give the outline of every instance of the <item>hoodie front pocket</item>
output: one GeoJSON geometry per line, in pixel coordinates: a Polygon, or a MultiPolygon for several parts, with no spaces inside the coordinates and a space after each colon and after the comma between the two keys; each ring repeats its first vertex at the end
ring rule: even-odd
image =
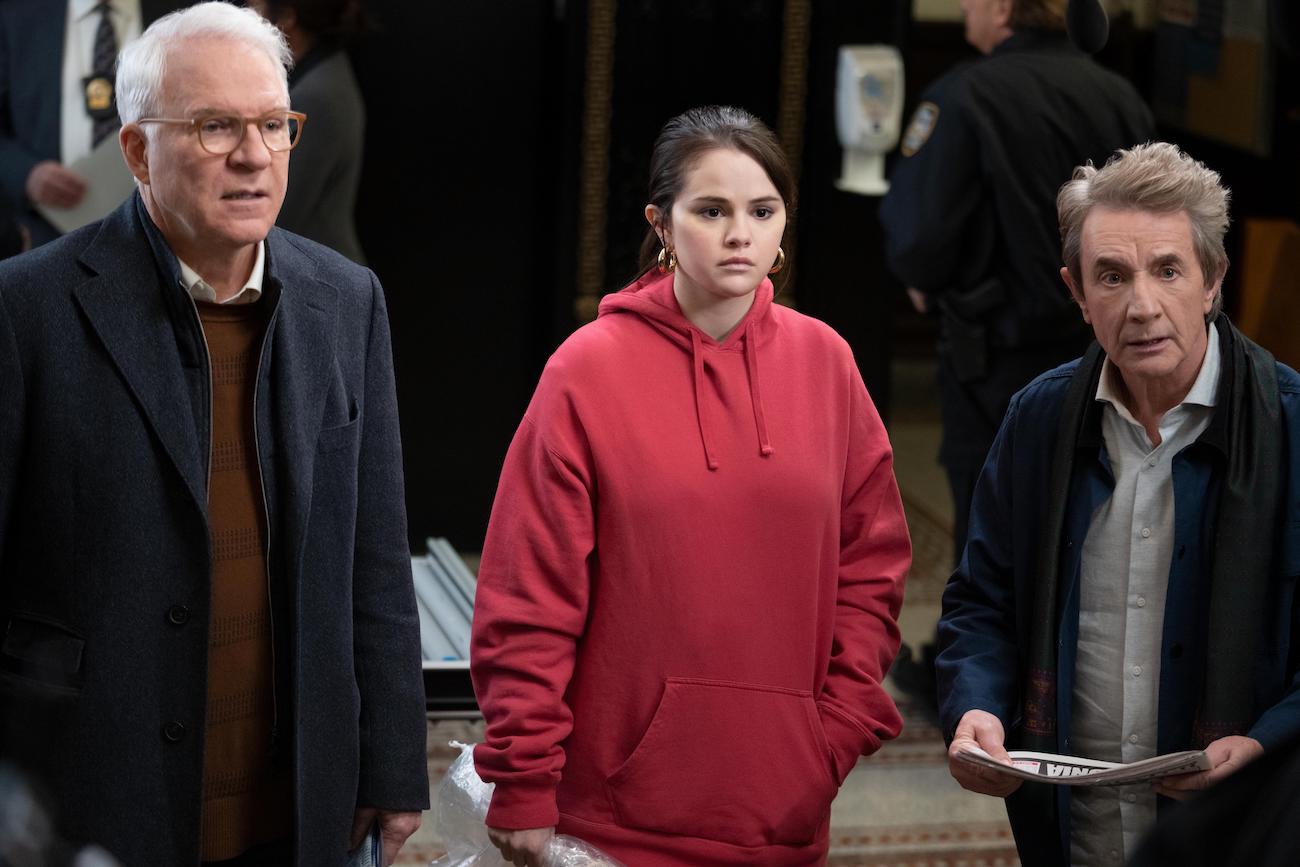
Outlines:
{"type": "Polygon", "coordinates": [[[826,819],[837,786],[830,773],[829,751],[810,692],[742,683],[686,678],[668,678],[659,705],[646,732],[630,756],[607,780],[610,801],[620,824],[629,827],[709,839],[741,846],[804,845],[813,842],[826,819]]]}

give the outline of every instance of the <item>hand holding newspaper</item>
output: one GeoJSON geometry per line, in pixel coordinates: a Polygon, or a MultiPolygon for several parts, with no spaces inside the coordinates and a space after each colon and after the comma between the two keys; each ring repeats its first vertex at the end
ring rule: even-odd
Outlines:
{"type": "Polygon", "coordinates": [[[1198,750],[1170,753],[1131,763],[1116,763],[1078,757],[1028,751],[1008,751],[1013,764],[1002,764],[977,746],[957,751],[956,757],[962,761],[1016,778],[1059,785],[1090,786],[1124,785],[1153,781],[1170,776],[1208,770],[1212,766],[1205,753],[1198,750]]]}

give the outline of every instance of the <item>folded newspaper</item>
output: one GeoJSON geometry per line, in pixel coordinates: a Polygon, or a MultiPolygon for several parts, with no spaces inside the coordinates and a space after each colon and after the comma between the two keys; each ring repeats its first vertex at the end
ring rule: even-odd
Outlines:
{"type": "Polygon", "coordinates": [[[1125,785],[1154,781],[1170,776],[1208,770],[1211,766],[1205,752],[1196,750],[1170,753],[1131,763],[1118,763],[1030,751],[1009,751],[1011,766],[1000,762],[981,749],[972,747],[958,751],[956,755],[961,760],[977,766],[1022,779],[1060,785],[1091,786],[1125,785]]]}

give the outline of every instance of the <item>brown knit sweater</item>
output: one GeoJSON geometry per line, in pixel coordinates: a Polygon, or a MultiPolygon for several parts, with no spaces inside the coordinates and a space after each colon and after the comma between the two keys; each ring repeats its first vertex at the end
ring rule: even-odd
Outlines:
{"type": "Polygon", "coordinates": [[[291,836],[292,796],[288,772],[271,768],[271,750],[274,713],[272,619],[266,562],[266,519],[254,434],[254,386],[265,321],[265,304],[218,305],[198,302],[198,309],[209,351],[212,391],[212,418],[209,496],[209,515],[213,555],[203,792],[202,859],[208,861],[232,858],[257,845],[291,836]]]}

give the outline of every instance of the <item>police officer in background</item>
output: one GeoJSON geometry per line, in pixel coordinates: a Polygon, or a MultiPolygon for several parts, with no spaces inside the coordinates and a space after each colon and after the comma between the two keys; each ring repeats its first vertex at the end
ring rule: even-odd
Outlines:
{"type": "MultiPolygon", "coordinates": [[[[1055,211],[1056,191],[1070,178],[1073,167],[1091,160],[1100,166],[1113,151],[1154,138],[1153,115],[1128,81],[1103,68],[1069,42],[1065,30],[1065,0],[961,0],[967,42],[987,56],[955,67],[926,90],[901,140],[901,154],[880,209],[889,267],[905,285],[916,309],[940,316],[939,364],[942,434],[939,460],[946,470],[954,503],[954,565],[964,549],[973,487],[1012,395],[1039,373],[1079,356],[1091,338],[1059,277],[1060,242],[1055,211]]],[[[909,663],[906,647],[893,673],[898,686],[934,701],[932,645],[921,664],[909,663]]]]}
{"type": "Polygon", "coordinates": [[[1152,114],[1132,86],[1071,45],[1065,33],[1064,0],[961,0],[967,41],[988,56],[955,67],[926,90],[902,138],[900,159],[880,210],[890,268],[903,281],[917,310],[940,315],[939,373],[943,427],[940,461],[947,471],[954,500],[955,559],[963,550],[972,488],[1012,395],[1038,373],[1078,356],[1091,338],[1059,277],[1060,240],[1056,229],[1055,196],[1075,166],[1091,160],[1100,165],[1116,149],[1147,141],[1155,135],[1152,114]]]}

